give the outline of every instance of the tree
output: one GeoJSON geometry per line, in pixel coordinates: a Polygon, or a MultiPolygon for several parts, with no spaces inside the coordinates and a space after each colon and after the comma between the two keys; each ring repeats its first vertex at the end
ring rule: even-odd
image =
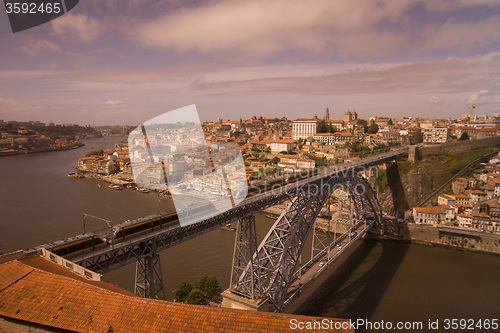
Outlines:
{"type": "Polygon", "coordinates": [[[188,304],[193,304],[197,305],[204,304],[205,302],[205,294],[200,290],[196,288],[192,290],[191,290],[188,295],[187,294],[186,300],[188,304]]]}
{"type": "Polygon", "coordinates": [[[175,292],[175,301],[180,302],[184,302],[189,294],[192,290],[193,289],[192,285],[188,282],[187,281],[183,281],[181,285],[175,292]]]}
{"type": "Polygon", "coordinates": [[[274,164],[278,164],[276,163],[280,162],[280,158],[279,157],[275,157],[269,161],[271,162],[269,163],[274,164]]]}
{"type": "Polygon", "coordinates": [[[216,277],[214,276],[210,276],[206,274],[204,274],[204,275],[200,277],[199,281],[195,283],[195,288],[203,292],[206,297],[210,299],[219,296],[221,292],[221,288],[219,287],[219,283],[216,277]]]}
{"type": "Polygon", "coordinates": [[[256,146],[255,146],[250,149],[255,152],[260,152],[261,150],[256,146]]]}
{"type": "Polygon", "coordinates": [[[361,119],[361,118],[357,120],[357,125],[361,128],[362,128],[365,133],[367,132],[369,127],[368,125],[368,121],[364,119],[361,119]]]}
{"type": "Polygon", "coordinates": [[[269,145],[265,151],[267,153],[271,153],[271,148],[269,145]]]}
{"type": "Polygon", "coordinates": [[[378,132],[379,128],[379,126],[374,122],[372,123],[371,123],[368,129],[368,133],[371,134],[376,134],[378,132]]]}
{"type": "Polygon", "coordinates": [[[328,129],[325,121],[326,120],[322,120],[318,123],[317,128],[317,133],[326,133],[328,129]]]}
{"type": "Polygon", "coordinates": [[[470,139],[470,138],[467,132],[463,132],[460,138],[460,141],[465,141],[470,139]]]}

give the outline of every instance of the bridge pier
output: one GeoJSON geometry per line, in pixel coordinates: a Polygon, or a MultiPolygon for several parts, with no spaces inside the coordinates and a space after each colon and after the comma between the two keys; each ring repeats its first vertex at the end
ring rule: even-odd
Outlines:
{"type": "Polygon", "coordinates": [[[134,293],[144,298],[159,299],[165,300],[165,293],[163,281],[160,257],[155,251],[147,256],[140,259],[136,262],[135,283],[134,293]]]}
{"type": "Polygon", "coordinates": [[[223,299],[222,302],[222,307],[230,308],[247,310],[256,311],[260,311],[269,312],[269,304],[267,298],[250,299],[233,293],[230,289],[227,289],[221,293],[223,299]]]}
{"type": "Polygon", "coordinates": [[[258,286],[257,281],[259,280],[256,274],[257,270],[254,266],[254,259],[253,257],[257,249],[256,229],[255,222],[255,216],[252,214],[239,219],[237,223],[237,228],[236,233],[230,284],[229,290],[234,291],[247,297],[253,300],[255,298],[258,286]],[[246,274],[248,281],[241,281],[241,277],[245,272],[246,269],[250,269],[250,274],[246,274]]]}

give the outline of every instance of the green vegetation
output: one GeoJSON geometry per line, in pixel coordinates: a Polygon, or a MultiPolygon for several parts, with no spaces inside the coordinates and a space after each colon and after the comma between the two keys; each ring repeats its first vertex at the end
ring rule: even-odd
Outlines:
{"type": "Polygon", "coordinates": [[[364,119],[359,118],[357,121],[357,125],[362,128],[363,128],[363,132],[365,133],[367,132],[369,127],[368,125],[368,121],[364,119]]]}
{"type": "Polygon", "coordinates": [[[405,174],[409,172],[414,166],[410,162],[406,161],[399,161],[399,162],[388,167],[387,170],[380,170],[379,175],[379,190],[382,191],[388,186],[392,185],[399,181],[400,176],[405,174]]]}
{"type": "Polygon", "coordinates": [[[462,133],[462,134],[460,138],[461,141],[469,140],[469,136],[467,132],[466,132],[462,133]]]}
{"type": "Polygon", "coordinates": [[[188,281],[183,281],[181,285],[175,292],[175,302],[184,302],[190,304],[206,304],[210,300],[218,299],[220,297],[221,289],[218,281],[215,276],[210,276],[205,274],[195,283],[194,288],[188,281]]]}
{"type": "Polygon", "coordinates": [[[337,131],[335,127],[332,126],[332,124],[326,124],[325,120],[321,120],[318,124],[317,129],[317,133],[334,133],[337,131]]]}
{"type": "Polygon", "coordinates": [[[379,128],[379,127],[374,121],[373,124],[372,122],[368,128],[368,134],[376,134],[378,132],[379,128]]]}
{"type": "Polygon", "coordinates": [[[88,157],[95,155],[100,156],[102,156],[104,153],[103,149],[100,149],[96,151],[92,151],[86,154],[85,156],[88,157]]]}
{"type": "Polygon", "coordinates": [[[278,157],[273,157],[270,161],[271,164],[277,164],[280,160],[280,158],[278,157]]]}
{"type": "Polygon", "coordinates": [[[184,302],[189,294],[192,290],[193,289],[192,285],[188,282],[187,281],[183,281],[181,285],[175,292],[175,301],[180,302],[184,302]]]}
{"type": "Polygon", "coordinates": [[[54,140],[61,139],[65,139],[74,140],[76,135],[81,135],[102,136],[100,132],[95,129],[91,127],[84,127],[77,125],[64,125],[45,126],[45,124],[31,124],[33,125],[22,126],[31,130],[49,137],[54,140]]]}
{"type": "MultiPolygon", "coordinates": [[[[444,171],[450,176],[454,175],[468,164],[475,160],[492,151],[493,151],[493,148],[480,148],[469,152],[465,157],[457,154],[448,152],[442,154],[447,160],[447,166],[444,171]]],[[[481,159],[480,162],[481,162],[487,159],[481,159]]]]}

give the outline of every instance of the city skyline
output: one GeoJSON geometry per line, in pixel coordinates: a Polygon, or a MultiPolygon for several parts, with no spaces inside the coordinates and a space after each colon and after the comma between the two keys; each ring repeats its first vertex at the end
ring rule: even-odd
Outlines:
{"type": "Polygon", "coordinates": [[[366,119],[373,115],[395,117],[457,118],[469,112],[468,104],[491,103],[476,109],[475,113],[490,115],[500,112],[500,59],[499,40],[500,2],[491,0],[471,1],[388,1],[338,2],[318,1],[306,8],[302,2],[225,1],[187,1],[150,2],[138,1],[81,2],[69,13],[47,24],[13,35],[5,14],[0,14],[0,27],[3,51],[0,71],[0,119],[100,125],[113,124],[138,124],[163,112],[196,103],[202,121],[213,121],[219,117],[226,119],[250,118],[254,116],[297,118],[323,114],[327,106],[333,119],[340,119],[347,109],[356,109],[360,117],[366,119]]]}

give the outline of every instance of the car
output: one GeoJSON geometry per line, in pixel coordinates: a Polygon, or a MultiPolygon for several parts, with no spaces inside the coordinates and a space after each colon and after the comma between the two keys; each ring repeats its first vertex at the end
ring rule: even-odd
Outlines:
{"type": "Polygon", "coordinates": [[[319,265],[319,267],[323,267],[325,263],[326,262],[320,262],[319,265]]]}

